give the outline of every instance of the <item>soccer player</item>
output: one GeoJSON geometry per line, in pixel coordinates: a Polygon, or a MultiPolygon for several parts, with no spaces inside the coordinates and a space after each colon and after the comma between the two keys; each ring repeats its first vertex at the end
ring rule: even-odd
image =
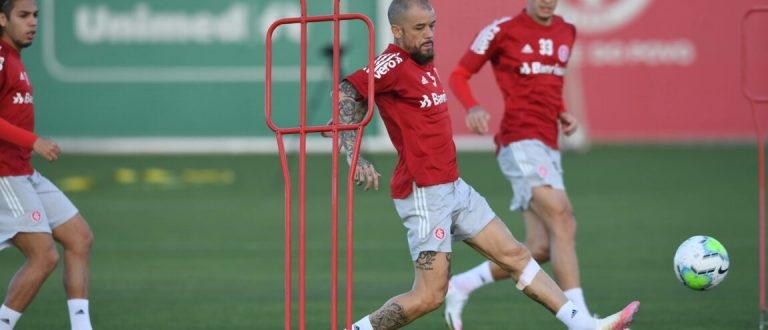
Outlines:
{"type": "MultiPolygon", "coordinates": [[[[340,85],[340,124],[360,123],[367,109],[364,100],[368,98],[368,72],[372,71],[375,78],[375,100],[390,137],[397,151],[398,161],[391,180],[391,195],[398,213],[407,229],[407,237],[415,270],[415,280],[411,290],[390,299],[380,308],[355,323],[352,329],[359,330],[398,329],[440,306],[445,298],[450,272],[452,241],[463,241],[510,273],[524,293],[547,308],[568,327],[574,329],[625,329],[640,305],[634,301],[621,311],[605,319],[597,320],[570,301],[550,277],[542,271],[525,246],[516,240],[506,226],[492,211],[483,197],[459,177],[445,90],[433,62],[436,15],[428,0],[393,0],[389,7],[388,16],[395,41],[375,60],[375,67],[362,69],[347,77],[340,85]]],[[[358,184],[365,183],[365,188],[378,187],[379,174],[370,162],[360,157],[354,174],[358,184]]],[[[350,158],[354,151],[356,131],[344,131],[339,142],[350,158]]]]}
{"type": "Polygon", "coordinates": [[[13,245],[18,248],[27,260],[12,279],[0,310],[0,330],[12,329],[35,296],[43,283],[56,267],[59,257],[54,241],[62,244],[64,257],[64,282],[72,330],[91,330],[88,303],[89,256],[93,235],[87,223],[67,197],[47,179],[31,167],[30,161],[32,150],[50,162],[55,161],[60,155],[60,148],[54,141],[37,136],[34,132],[34,98],[29,78],[20,57],[21,50],[31,45],[36,33],[38,18],[38,8],[35,0],[0,0],[0,216],[0,250],[13,245]]]}
{"type": "MultiPolygon", "coordinates": [[[[563,79],[576,35],[575,27],[553,13],[559,0],[528,0],[527,8],[515,17],[506,17],[496,20],[480,32],[451,75],[449,83],[454,93],[468,112],[464,120],[469,129],[478,134],[488,133],[489,114],[473,99],[468,80],[490,60],[499,87],[503,94],[505,109],[500,130],[494,139],[498,150],[497,159],[502,172],[511,183],[514,192],[511,207],[512,211],[522,211],[526,227],[526,245],[535,260],[540,263],[551,261],[554,276],[567,297],[583,310],[588,311],[581,288],[578,262],[575,247],[576,224],[571,204],[564,188],[558,141],[559,128],[565,135],[572,135],[578,127],[575,117],[566,111],[562,99],[563,79]]],[[[470,270],[452,277],[446,299],[445,318],[451,328],[461,329],[461,312],[471,292],[480,287],[498,280],[509,278],[511,274],[492,262],[484,262],[470,270]]]]}

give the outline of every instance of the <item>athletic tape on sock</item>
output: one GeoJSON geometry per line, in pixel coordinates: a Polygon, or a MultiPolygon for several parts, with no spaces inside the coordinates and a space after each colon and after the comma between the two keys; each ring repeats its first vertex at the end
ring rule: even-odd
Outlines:
{"type": "Polygon", "coordinates": [[[527,286],[531,284],[534,279],[536,275],[541,269],[539,264],[532,258],[531,258],[528,263],[525,267],[516,285],[517,289],[524,290],[527,286]]]}

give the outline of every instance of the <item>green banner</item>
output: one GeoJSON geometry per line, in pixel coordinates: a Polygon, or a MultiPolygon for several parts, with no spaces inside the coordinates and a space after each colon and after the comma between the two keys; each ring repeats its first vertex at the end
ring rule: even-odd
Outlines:
{"type": "MultiPolygon", "coordinates": [[[[277,19],[300,16],[299,0],[38,0],[40,18],[36,43],[22,54],[35,90],[38,132],[48,136],[81,137],[188,137],[272,136],[264,120],[265,61],[266,30],[277,19]]],[[[275,121],[282,126],[297,126],[299,102],[300,25],[285,25],[276,29],[273,40],[273,101],[275,121]]],[[[329,48],[333,39],[333,24],[329,22],[309,24],[307,57],[309,124],[322,124],[330,117],[332,69],[329,48]]],[[[341,72],[345,74],[364,66],[367,60],[368,28],[361,20],[342,23],[341,36],[344,51],[341,72]]],[[[373,2],[343,1],[342,12],[375,17],[376,7],[373,2]]],[[[308,15],[327,15],[332,13],[333,1],[309,1],[308,15]]]]}

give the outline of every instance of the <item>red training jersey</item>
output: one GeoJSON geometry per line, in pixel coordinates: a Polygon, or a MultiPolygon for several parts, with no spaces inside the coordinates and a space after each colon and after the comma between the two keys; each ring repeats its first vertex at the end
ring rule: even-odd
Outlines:
{"type": "Polygon", "coordinates": [[[34,127],[34,115],[33,94],[31,85],[25,68],[21,60],[19,52],[0,39],[0,176],[16,176],[33,174],[33,170],[30,162],[32,147],[38,137],[33,133],[34,127]]]}
{"type": "MultiPolygon", "coordinates": [[[[396,45],[391,44],[375,61],[374,80],[375,100],[392,142],[398,153],[398,162],[391,179],[391,196],[398,199],[407,198],[412,192],[413,181],[419,187],[453,182],[458,179],[459,175],[456,159],[456,153],[445,91],[433,62],[421,65],[411,59],[408,53],[396,45]]],[[[368,97],[368,68],[363,68],[345,78],[357,89],[364,99],[368,97]]]]}
{"type": "MultiPolygon", "coordinates": [[[[470,48],[460,61],[457,71],[464,70],[470,74],[476,74],[487,61],[491,62],[494,74],[503,96],[505,107],[500,130],[494,139],[498,146],[525,139],[538,139],[554,149],[558,150],[559,113],[565,111],[562,95],[564,76],[576,36],[576,29],[572,24],[566,23],[560,16],[553,16],[551,24],[547,26],[537,23],[524,11],[515,17],[505,17],[495,21],[478,33],[470,48]]],[[[464,105],[468,109],[476,104],[469,93],[458,92],[464,105]]]]}

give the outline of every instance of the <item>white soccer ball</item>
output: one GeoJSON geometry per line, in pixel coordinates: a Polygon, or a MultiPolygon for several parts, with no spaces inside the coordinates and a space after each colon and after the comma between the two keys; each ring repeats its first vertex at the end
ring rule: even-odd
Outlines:
{"type": "Polygon", "coordinates": [[[675,273],[678,279],[686,286],[695,290],[707,290],[713,288],[725,279],[729,268],[729,259],[727,251],[721,243],[712,237],[704,236],[693,236],[682,243],[677,250],[674,259],[674,263],[675,273]]]}

